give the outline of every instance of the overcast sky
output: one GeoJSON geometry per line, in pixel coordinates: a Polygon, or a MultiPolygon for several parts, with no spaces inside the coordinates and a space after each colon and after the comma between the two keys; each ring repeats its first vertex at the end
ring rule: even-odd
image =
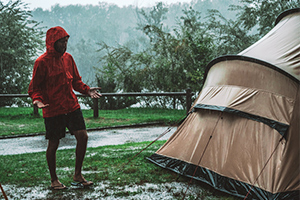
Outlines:
{"type": "MultiPolygon", "coordinates": [[[[193,0],[160,0],[162,1],[156,0],[23,0],[21,1],[27,3],[30,9],[32,10],[35,8],[40,7],[44,9],[50,9],[52,5],[59,4],[63,6],[73,4],[80,4],[85,5],[87,4],[98,5],[98,2],[103,2],[112,3],[117,5],[121,7],[125,6],[132,5],[140,7],[146,7],[153,6],[158,2],[162,2],[168,5],[172,4],[173,3],[182,2],[189,3],[193,0]]],[[[7,3],[10,0],[5,0],[1,2],[7,3]]]]}

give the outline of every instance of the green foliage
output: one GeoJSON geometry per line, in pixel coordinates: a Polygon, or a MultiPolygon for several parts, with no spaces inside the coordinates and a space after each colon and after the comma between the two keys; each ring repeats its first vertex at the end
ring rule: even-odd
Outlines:
{"type": "Polygon", "coordinates": [[[167,19],[166,14],[167,14],[169,9],[161,2],[159,2],[154,6],[153,6],[151,10],[149,11],[149,15],[143,8],[140,12],[144,18],[138,18],[142,21],[145,21],[143,22],[139,22],[142,23],[140,26],[143,26],[143,23],[145,23],[154,26],[158,27],[162,27],[163,24],[162,23],[163,20],[167,19]]]}
{"type": "MultiPolygon", "coordinates": [[[[32,67],[38,50],[40,49],[43,42],[41,39],[43,34],[40,28],[38,28],[39,23],[30,19],[31,15],[30,11],[26,10],[26,8],[20,0],[14,1],[15,2],[10,1],[5,5],[0,1],[0,39],[0,81],[2,85],[0,89],[1,94],[27,93],[27,89],[29,84],[32,67]]],[[[17,102],[10,99],[0,99],[0,107],[10,105],[17,102]]]]}
{"type": "Polygon", "coordinates": [[[184,11],[184,16],[181,17],[177,25],[173,30],[173,32],[167,32],[158,27],[151,25],[144,25],[145,32],[149,37],[149,32],[156,33],[156,40],[150,40],[152,43],[152,48],[148,52],[152,52],[152,64],[149,68],[147,83],[152,83],[145,86],[148,90],[163,91],[182,91],[190,87],[194,91],[199,91],[201,88],[201,82],[205,66],[213,58],[211,57],[212,51],[212,41],[201,21],[200,13],[190,8],[184,11]]]}
{"type": "MultiPolygon", "coordinates": [[[[114,86],[110,92],[124,91],[129,92],[152,91],[162,92],[163,91],[173,92],[184,91],[189,87],[194,91],[199,91],[202,86],[202,82],[205,65],[212,59],[213,43],[201,20],[200,13],[190,8],[185,10],[177,25],[171,32],[164,27],[162,22],[165,17],[167,10],[162,3],[158,3],[148,14],[143,9],[140,13],[140,21],[138,29],[142,31],[149,39],[149,46],[142,51],[136,53],[126,46],[111,47],[104,43],[101,43],[100,51],[106,50],[106,55],[100,58],[104,67],[99,70],[99,83],[109,86],[114,86]]],[[[165,107],[169,105],[174,100],[168,97],[152,98],[142,98],[148,106],[151,102],[157,102],[160,106],[165,107]]],[[[179,99],[179,104],[183,106],[185,103],[185,99],[179,99]]],[[[136,102],[132,101],[128,105],[136,102]]]]}
{"type": "MultiPolygon", "coordinates": [[[[49,10],[38,8],[32,11],[27,10],[20,0],[5,5],[1,4],[0,33],[1,37],[0,48],[0,79],[3,85],[0,89],[0,93],[26,93],[32,66],[34,61],[37,57],[36,50],[40,48],[42,32],[53,26],[63,26],[71,36],[69,41],[68,50],[73,56],[84,81],[90,85],[103,87],[101,92],[162,92],[183,91],[190,87],[195,92],[201,91],[204,69],[209,61],[221,55],[237,54],[254,43],[268,32],[273,27],[276,17],[284,10],[300,6],[299,0],[289,0],[285,1],[275,0],[266,1],[262,0],[212,0],[195,0],[191,4],[181,3],[166,5],[160,2],[150,8],[141,9],[131,6],[121,8],[115,5],[101,2],[96,6],[90,5],[77,5],[61,6],[57,4],[49,10]],[[39,29],[37,21],[41,22],[45,29],[39,29]]],[[[174,102],[173,98],[166,97],[160,98],[149,97],[145,98],[136,98],[113,97],[101,99],[100,108],[107,109],[115,109],[127,107],[143,100],[145,106],[169,107],[174,102]]],[[[7,99],[1,99],[0,106],[10,105],[14,102],[7,99]]],[[[185,99],[177,99],[176,104],[182,107],[185,103],[185,99]]]]}
{"type": "Polygon", "coordinates": [[[238,54],[238,53],[251,45],[259,39],[256,34],[252,35],[246,30],[241,26],[241,22],[237,20],[226,19],[218,10],[210,10],[208,15],[206,24],[211,36],[213,37],[213,41],[215,45],[214,58],[223,55],[234,54],[238,54]]]}
{"type": "Polygon", "coordinates": [[[240,3],[236,5],[231,5],[229,10],[237,13],[237,19],[234,20],[225,18],[221,13],[221,12],[215,9],[211,9],[207,18],[207,26],[210,31],[216,46],[215,56],[223,55],[232,54],[237,54],[251,45],[257,41],[271,30],[274,26],[275,20],[278,15],[282,12],[289,9],[299,7],[300,1],[298,0],[289,0],[285,1],[273,0],[268,1],[262,0],[240,0],[240,3]]]}
{"type": "Polygon", "coordinates": [[[50,9],[52,10],[45,10],[38,8],[32,11],[33,17],[36,21],[41,21],[46,28],[44,30],[54,26],[63,26],[70,35],[67,51],[72,54],[84,82],[85,82],[91,85],[96,84],[96,80],[94,67],[102,68],[98,61],[99,61],[99,54],[97,51],[98,47],[97,43],[104,42],[110,45],[115,45],[119,43],[122,43],[130,37],[138,38],[139,36],[132,27],[135,25],[135,8],[131,7],[127,7],[121,8],[115,5],[104,2],[99,2],[99,4],[95,6],[91,5],[75,5],[61,6],[57,4],[50,9]]]}
{"type": "Polygon", "coordinates": [[[283,1],[277,0],[267,0],[269,1],[261,0],[240,0],[242,5],[231,5],[231,10],[238,11],[238,17],[237,21],[239,22],[241,27],[243,27],[246,31],[250,31],[255,28],[257,30],[259,37],[261,37],[268,33],[274,26],[275,20],[278,15],[286,10],[299,7],[300,5],[300,0],[287,0],[283,1]]]}
{"type": "MultiPolygon", "coordinates": [[[[254,43],[273,28],[276,17],[282,12],[287,9],[293,8],[299,5],[299,0],[280,1],[276,0],[271,1],[255,0],[257,1],[241,0],[240,2],[230,6],[230,10],[237,14],[237,19],[227,19],[219,10],[213,9],[209,10],[207,16],[203,20],[200,12],[191,7],[182,10],[182,16],[178,19],[175,27],[170,31],[168,27],[163,25],[164,20],[167,20],[167,14],[170,8],[166,7],[163,3],[159,3],[147,11],[142,9],[139,13],[138,18],[139,20],[138,27],[148,38],[148,45],[142,51],[136,52],[125,45],[120,45],[116,47],[112,47],[102,43],[101,50],[105,49],[106,53],[101,58],[103,68],[99,72],[98,76],[104,86],[111,84],[114,86],[110,92],[123,91],[183,91],[188,88],[196,92],[201,90],[204,72],[206,66],[210,60],[221,55],[237,54],[254,43]]],[[[148,107],[153,101],[155,106],[167,107],[173,100],[168,97],[156,98],[150,97],[141,99],[148,107]]],[[[207,3],[207,7],[217,7],[218,2],[213,3],[208,1],[203,1],[202,5],[207,3]]],[[[184,99],[179,99],[179,104],[183,106],[185,104],[184,99]]],[[[123,106],[131,105],[129,100],[127,104],[123,106]]],[[[198,1],[195,5],[195,7],[199,5],[198,1]]]]}
{"type": "MultiPolygon", "coordinates": [[[[59,25],[64,27],[71,36],[68,45],[68,51],[73,55],[83,80],[90,85],[97,85],[103,88],[101,92],[108,92],[171,91],[183,91],[190,87],[194,91],[200,91],[203,69],[207,62],[214,57],[211,50],[212,42],[203,26],[193,30],[183,27],[185,19],[180,19],[181,16],[190,17],[186,11],[189,4],[185,3],[172,4],[168,6],[160,2],[154,7],[141,9],[131,6],[121,8],[111,4],[101,2],[97,6],[85,5],[53,6],[50,11],[39,8],[33,11],[33,18],[43,23],[47,28],[59,25]],[[96,51],[99,47],[101,51],[96,51]],[[98,72],[96,76],[94,71],[98,72]],[[100,43],[100,47],[96,45],[100,43]]],[[[144,106],[151,105],[167,107],[174,102],[173,98],[166,97],[162,98],[156,98],[150,97],[137,99],[119,98],[102,98],[99,108],[114,109],[126,107],[141,101],[145,102],[144,106]]],[[[223,12],[232,0],[216,0],[212,2],[208,0],[204,1],[199,0],[191,4],[199,11],[204,12],[209,8],[220,8],[223,12]]],[[[193,19],[195,28],[201,19],[201,25],[203,21],[199,16],[193,19]]],[[[185,105],[185,99],[181,98],[175,103],[180,106],[185,105]]],[[[84,102],[91,104],[90,100],[85,99],[84,102]]],[[[203,13],[197,12],[197,14],[203,17],[203,13]]]]}
{"type": "MultiPolygon", "coordinates": [[[[102,69],[98,69],[100,73],[96,76],[97,84],[103,88],[101,91],[102,93],[117,92],[141,92],[142,89],[140,71],[136,69],[137,61],[133,60],[134,56],[132,56],[133,53],[127,47],[123,46],[119,46],[118,48],[110,47],[104,43],[100,43],[100,47],[99,51],[105,50],[107,54],[100,59],[108,61],[102,65],[102,69]]],[[[99,100],[100,104],[99,105],[100,109],[120,109],[128,107],[133,104],[137,103],[136,97],[104,97],[99,100]]]]}

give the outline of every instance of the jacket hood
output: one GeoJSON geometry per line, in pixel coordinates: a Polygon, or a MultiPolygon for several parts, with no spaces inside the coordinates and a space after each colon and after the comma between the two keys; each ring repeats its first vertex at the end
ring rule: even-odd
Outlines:
{"type": "Polygon", "coordinates": [[[49,29],[46,34],[46,46],[47,52],[51,53],[55,53],[59,54],[54,48],[54,43],[58,40],[67,36],[69,36],[69,35],[62,27],[58,26],[57,26],[49,29]]]}

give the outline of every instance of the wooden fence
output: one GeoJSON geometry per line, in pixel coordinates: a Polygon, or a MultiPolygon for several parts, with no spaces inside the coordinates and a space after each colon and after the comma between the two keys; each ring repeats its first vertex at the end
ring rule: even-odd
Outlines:
{"type": "MultiPolygon", "coordinates": [[[[119,96],[117,97],[124,96],[132,97],[141,96],[174,96],[172,97],[181,96],[186,96],[186,108],[187,112],[189,112],[192,102],[192,98],[193,94],[190,89],[187,89],[186,92],[174,92],[154,93],[101,93],[102,97],[108,97],[119,96]]],[[[0,94],[0,98],[27,98],[30,96],[27,94],[0,94]]],[[[93,105],[92,107],[93,111],[93,115],[95,118],[99,117],[98,99],[93,99],[93,105]]],[[[37,106],[33,106],[33,113],[36,115],[38,115],[38,110],[37,106]]],[[[87,95],[77,94],[77,97],[88,97],[87,95]]]]}

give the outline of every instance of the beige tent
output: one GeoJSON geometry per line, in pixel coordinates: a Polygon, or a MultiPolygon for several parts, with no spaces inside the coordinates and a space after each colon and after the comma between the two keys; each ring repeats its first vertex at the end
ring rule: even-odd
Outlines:
{"type": "Polygon", "coordinates": [[[162,147],[148,159],[158,165],[162,167],[206,183],[221,191],[240,197],[250,199],[299,199],[300,183],[300,124],[300,14],[300,9],[292,9],[283,13],[277,18],[276,25],[268,34],[256,43],[238,55],[221,57],[214,60],[208,65],[204,87],[195,102],[191,113],[162,147]]]}

